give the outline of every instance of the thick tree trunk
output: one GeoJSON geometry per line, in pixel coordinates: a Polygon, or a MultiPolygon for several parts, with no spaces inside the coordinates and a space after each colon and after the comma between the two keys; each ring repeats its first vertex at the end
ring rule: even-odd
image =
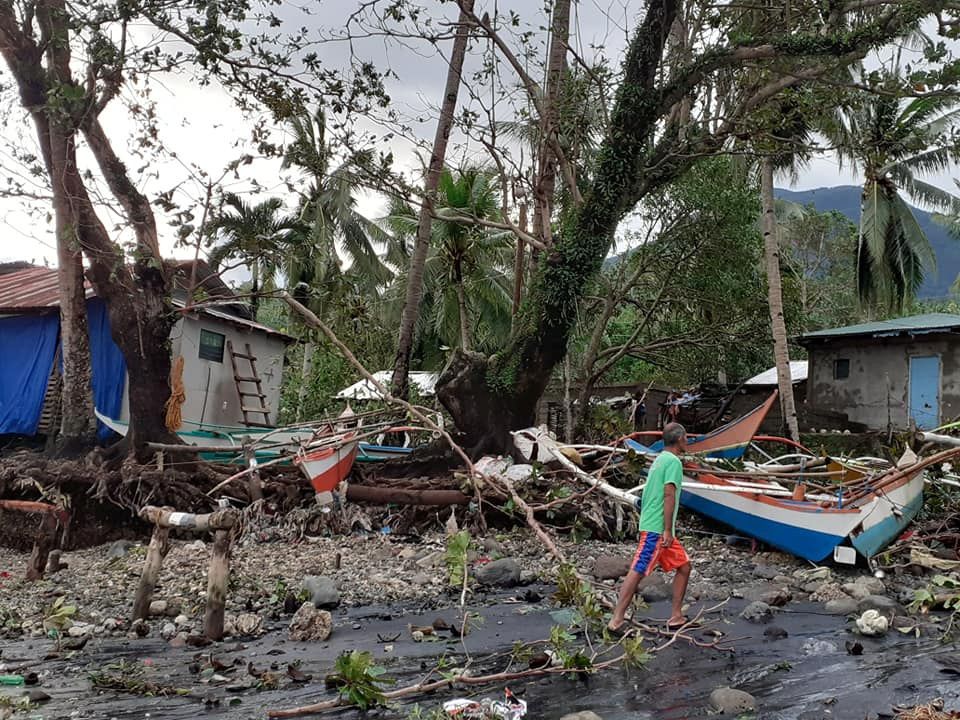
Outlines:
{"type": "Polygon", "coordinates": [[[791,374],[787,333],[784,316],[780,269],[780,252],[775,211],[773,164],[769,158],[764,158],[761,165],[761,199],[763,219],[762,223],[765,263],[768,287],[768,298],[775,362],[777,371],[779,394],[782,412],[791,440],[800,441],[791,374]]]}
{"type": "Polygon", "coordinates": [[[259,273],[259,260],[255,259],[251,264],[251,292],[250,307],[253,320],[256,322],[258,315],[260,300],[259,294],[260,290],[259,273]]]}
{"type": "Polygon", "coordinates": [[[600,268],[621,219],[646,191],[682,168],[661,169],[654,176],[647,172],[643,162],[658,115],[655,89],[665,40],[678,10],[676,0],[651,0],[644,20],[630,44],[624,62],[624,77],[611,118],[610,129],[600,148],[594,178],[581,206],[567,216],[554,247],[547,251],[526,294],[511,338],[506,348],[489,359],[474,353],[456,352],[439,378],[437,394],[464,436],[461,440],[471,453],[502,452],[509,447],[509,431],[534,424],[536,406],[557,365],[562,361],[577,313],[577,305],[589,280],[600,268]]]}
{"type": "Polygon", "coordinates": [[[59,208],[56,213],[60,310],[60,332],[63,379],[61,398],[61,424],[57,447],[58,454],[73,454],[94,445],[96,436],[96,425],[93,410],[92,379],[92,366],[85,298],[82,256],[76,244],[75,226],[64,218],[59,208]]]}
{"type": "MultiPolygon", "coordinates": [[[[512,303],[512,316],[515,320],[520,307],[524,282],[525,264],[525,242],[521,237],[517,237],[514,264],[513,292],[512,303]]],[[[519,208],[519,227],[523,232],[527,232],[527,205],[524,201],[519,208]]]]}
{"type": "Polygon", "coordinates": [[[306,400],[312,375],[313,367],[313,357],[315,350],[315,343],[311,342],[306,342],[303,347],[303,356],[300,375],[300,384],[298,390],[297,406],[295,418],[297,422],[301,421],[303,414],[303,407],[306,400]]]}
{"type": "Polygon", "coordinates": [[[445,161],[446,151],[458,98],[462,69],[471,32],[468,23],[474,0],[464,0],[459,15],[457,31],[454,41],[433,147],[424,186],[424,196],[418,220],[418,227],[408,275],[405,302],[401,319],[391,390],[396,397],[405,398],[409,395],[409,379],[410,361],[423,293],[424,269],[430,244],[433,214],[433,203],[445,161]]]}

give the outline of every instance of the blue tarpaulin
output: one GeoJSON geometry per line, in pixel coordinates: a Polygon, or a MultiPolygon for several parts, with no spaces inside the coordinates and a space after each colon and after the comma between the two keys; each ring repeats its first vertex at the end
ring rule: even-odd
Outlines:
{"type": "Polygon", "coordinates": [[[0,434],[35,434],[41,417],[46,388],[55,357],[59,330],[59,316],[54,314],[0,318],[0,434]]]}
{"type": "MultiPolygon", "coordinates": [[[[119,348],[113,341],[105,302],[96,298],[88,301],[87,306],[89,332],[93,373],[92,382],[95,407],[102,413],[111,418],[119,418],[120,414],[126,373],[125,360],[119,348]]],[[[98,422],[98,436],[102,439],[108,438],[113,432],[98,422]]]]}
{"type": "MultiPolygon", "coordinates": [[[[36,435],[43,407],[49,375],[55,359],[59,335],[59,313],[54,312],[43,315],[29,315],[0,318],[0,434],[36,435]]],[[[91,351],[93,397],[96,408],[109,417],[118,418],[120,414],[126,374],[125,362],[122,353],[112,338],[105,302],[95,298],[87,302],[88,331],[91,351]]],[[[112,431],[98,423],[98,436],[102,439],[108,438],[112,431]]]]}

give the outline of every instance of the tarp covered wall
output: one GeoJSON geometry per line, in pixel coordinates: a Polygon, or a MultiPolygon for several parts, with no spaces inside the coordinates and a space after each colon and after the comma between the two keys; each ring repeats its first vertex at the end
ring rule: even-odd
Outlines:
{"type": "Polygon", "coordinates": [[[59,314],[0,317],[0,434],[35,434],[41,417],[46,388],[56,353],[59,329],[59,314]]]}
{"type": "MultiPolygon", "coordinates": [[[[120,415],[126,374],[125,360],[119,348],[113,341],[105,302],[95,298],[87,302],[88,323],[93,373],[92,380],[95,407],[106,416],[117,419],[120,415]]],[[[98,436],[103,440],[113,433],[98,421],[98,436]]]]}
{"type": "MultiPolygon", "coordinates": [[[[36,435],[42,412],[49,375],[55,359],[59,338],[59,313],[53,312],[43,315],[28,315],[0,318],[0,434],[36,435]]],[[[91,351],[93,395],[95,407],[107,416],[118,417],[121,409],[126,376],[126,367],[122,353],[112,338],[105,302],[97,298],[87,301],[88,329],[91,351]]],[[[112,431],[98,423],[98,437],[107,438],[112,431]]]]}

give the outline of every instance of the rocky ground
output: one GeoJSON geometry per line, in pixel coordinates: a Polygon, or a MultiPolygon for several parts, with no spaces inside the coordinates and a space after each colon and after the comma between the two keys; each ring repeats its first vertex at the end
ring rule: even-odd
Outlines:
{"type": "MultiPolygon", "coordinates": [[[[378,532],[332,537],[283,538],[250,531],[237,543],[232,556],[228,619],[250,614],[276,619],[285,609],[308,599],[321,608],[392,603],[429,607],[445,603],[457,592],[448,588],[444,534],[439,531],[423,537],[397,537],[378,532]]],[[[925,580],[907,572],[877,579],[864,568],[817,568],[780,552],[753,552],[749,544],[695,529],[681,537],[695,565],[687,599],[706,602],[738,597],[776,608],[804,600],[821,603],[825,612],[846,615],[869,607],[899,615],[925,580]]],[[[62,555],[66,568],[36,584],[22,583],[28,554],[0,549],[0,623],[7,637],[44,634],[42,624],[54,597],[61,595],[78,608],[73,633],[121,636],[132,632],[128,622],[132,600],[146,553],[146,540],[140,544],[124,541],[62,555]]],[[[202,539],[173,540],[155,593],[149,633],[198,632],[203,612],[210,544],[202,539]]],[[[470,557],[479,592],[483,587],[525,585],[535,580],[548,583],[556,579],[557,563],[524,528],[506,533],[493,533],[475,542],[470,557]]],[[[625,573],[633,549],[631,543],[577,542],[562,538],[558,545],[576,566],[613,594],[619,577],[625,573]]],[[[668,580],[657,573],[641,586],[647,603],[670,598],[668,580]]]]}
{"type": "MultiPolygon", "coordinates": [[[[332,662],[330,647],[382,642],[370,623],[383,622],[390,635],[402,634],[395,653],[417,658],[420,645],[400,645],[426,639],[410,631],[408,616],[414,616],[413,625],[428,624],[458,604],[459,589],[449,587],[445,533],[439,529],[423,536],[398,536],[378,531],[330,537],[310,537],[266,523],[248,527],[232,552],[225,641],[216,650],[256,641],[260,654],[278,652],[274,643],[322,641],[313,652],[319,668],[332,662]]],[[[0,636],[15,653],[0,651],[0,672],[37,672],[42,688],[33,692],[41,703],[51,676],[62,672],[74,678],[69,701],[86,696],[75,687],[92,665],[110,664],[113,653],[147,653],[154,657],[194,652],[202,627],[210,546],[204,539],[175,539],[165,560],[148,622],[130,623],[132,601],[146,554],[146,537],[142,543],[120,541],[62,555],[66,567],[38,583],[23,582],[28,554],[0,549],[0,636]],[[55,644],[48,638],[55,602],[62,597],[63,604],[77,607],[56,660],[23,664],[29,653],[48,653],[55,644]]],[[[725,624],[745,626],[760,643],[773,643],[800,632],[811,635],[793,650],[800,657],[843,654],[843,641],[824,640],[811,630],[814,619],[832,632],[848,632],[861,614],[873,609],[899,629],[929,625],[907,615],[914,591],[930,580],[903,570],[877,578],[865,568],[816,567],[779,552],[755,551],[748,542],[718,533],[687,516],[681,538],[695,564],[688,595],[692,612],[728,599],[725,624]]],[[[475,539],[469,554],[472,577],[468,603],[499,623],[517,623],[518,602],[533,607],[529,622],[503,637],[496,627],[488,628],[487,651],[503,650],[528,629],[533,635],[520,638],[529,642],[549,635],[551,611],[548,600],[558,565],[531,533],[523,528],[475,539]]],[[[632,543],[576,542],[564,536],[557,542],[564,554],[610,598],[633,552],[632,543]]],[[[670,589],[667,579],[658,573],[643,583],[641,592],[653,618],[665,619],[670,589]]],[[[738,692],[709,692],[712,706],[736,714],[745,697],[718,677],[713,688],[738,692]]]]}

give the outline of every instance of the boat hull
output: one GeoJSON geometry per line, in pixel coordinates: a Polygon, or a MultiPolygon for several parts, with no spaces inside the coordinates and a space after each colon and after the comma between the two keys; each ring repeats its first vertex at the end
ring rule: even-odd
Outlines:
{"type": "Polygon", "coordinates": [[[395,446],[374,445],[361,442],[359,445],[356,460],[358,462],[380,462],[408,456],[414,449],[395,446]]]}
{"type": "Polygon", "coordinates": [[[872,508],[865,518],[861,528],[855,529],[851,536],[850,541],[854,548],[864,557],[871,558],[879,553],[902,534],[906,528],[919,513],[923,505],[924,472],[919,472],[907,483],[874,499],[876,506],[872,508]]]}
{"type": "Polygon", "coordinates": [[[334,446],[321,448],[296,457],[294,461],[301,469],[309,480],[315,491],[319,493],[332,491],[344,480],[348,477],[351,471],[356,457],[358,443],[354,441],[348,441],[334,446]]]}

